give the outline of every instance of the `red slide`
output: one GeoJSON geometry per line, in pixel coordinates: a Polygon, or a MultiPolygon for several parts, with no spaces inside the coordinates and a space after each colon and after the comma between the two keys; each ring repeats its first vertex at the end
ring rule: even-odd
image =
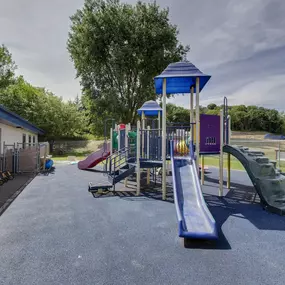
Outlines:
{"type": "Polygon", "coordinates": [[[110,154],[110,145],[109,142],[106,146],[106,149],[104,153],[104,147],[98,150],[87,157],[87,158],[83,160],[78,162],[78,168],[82,170],[86,170],[86,169],[95,167],[98,164],[106,159],[110,154]]]}

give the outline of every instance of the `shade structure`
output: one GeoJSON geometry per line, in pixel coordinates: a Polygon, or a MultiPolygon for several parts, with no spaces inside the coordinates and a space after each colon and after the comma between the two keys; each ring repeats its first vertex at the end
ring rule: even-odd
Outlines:
{"type": "Polygon", "coordinates": [[[193,85],[194,89],[194,93],[196,93],[196,78],[199,77],[200,81],[199,87],[199,91],[201,91],[212,76],[208,75],[201,72],[195,65],[190,62],[186,61],[187,62],[178,62],[169,64],[165,70],[159,75],[154,78],[155,84],[156,94],[162,94],[163,79],[166,78],[166,94],[181,94],[190,93],[190,89],[193,85]]]}
{"type": "Polygon", "coordinates": [[[158,116],[158,113],[163,111],[162,110],[162,109],[156,101],[151,100],[146,102],[145,102],[140,109],[137,110],[138,115],[142,116],[142,112],[144,112],[144,115],[147,116],[158,116]]]}

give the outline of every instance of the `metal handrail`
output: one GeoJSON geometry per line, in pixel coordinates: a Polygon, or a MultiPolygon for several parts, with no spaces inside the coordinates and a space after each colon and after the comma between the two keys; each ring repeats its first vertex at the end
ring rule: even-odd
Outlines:
{"type": "Polygon", "coordinates": [[[124,148],[117,151],[111,155],[107,157],[106,162],[106,171],[110,176],[114,176],[117,170],[119,170],[122,166],[122,165],[126,164],[128,158],[129,152],[130,147],[124,147],[124,148]],[[108,171],[107,169],[108,166],[108,171]]]}

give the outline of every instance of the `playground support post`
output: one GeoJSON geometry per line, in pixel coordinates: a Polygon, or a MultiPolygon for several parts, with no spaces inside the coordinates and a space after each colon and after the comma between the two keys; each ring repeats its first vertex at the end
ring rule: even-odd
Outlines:
{"type": "MultiPolygon", "coordinates": [[[[147,159],[149,159],[149,154],[150,142],[149,138],[150,134],[149,135],[150,130],[150,126],[147,126],[147,159]]],[[[150,184],[150,170],[151,169],[147,168],[147,184],[150,184]]]]}
{"type": "MultiPolygon", "coordinates": [[[[128,150],[128,133],[130,129],[129,128],[129,124],[126,124],[125,129],[125,148],[127,152],[128,150]]],[[[128,178],[125,178],[124,182],[124,186],[127,187],[128,182],[128,178]]]]}
{"type": "Polygon", "coordinates": [[[110,155],[114,154],[113,153],[113,129],[111,126],[110,131],[110,155]]]}
{"type": "Polygon", "coordinates": [[[125,129],[125,148],[128,148],[128,136],[129,128],[129,124],[126,124],[125,129]]]}
{"type": "MultiPolygon", "coordinates": [[[[231,156],[228,152],[227,157],[227,188],[230,189],[231,172],[231,156]]],[[[230,146],[231,130],[231,119],[230,115],[228,115],[227,119],[228,123],[227,121],[228,132],[227,130],[228,138],[228,142],[227,142],[230,146]]]]}
{"type": "Polygon", "coordinates": [[[137,174],[136,178],[137,182],[137,189],[136,194],[137,196],[140,195],[140,164],[140,133],[141,135],[140,128],[140,122],[138,119],[137,124],[137,147],[136,164],[136,168],[137,174]]]}
{"type": "Polygon", "coordinates": [[[145,150],[146,152],[145,147],[145,114],[143,110],[142,113],[142,124],[141,122],[142,134],[141,140],[142,148],[142,157],[145,157],[145,150]]]}
{"type": "Polygon", "coordinates": [[[194,87],[193,85],[190,89],[190,129],[191,127],[190,132],[190,141],[193,142],[193,138],[194,136],[193,132],[194,130],[193,125],[194,127],[193,123],[194,117],[193,100],[194,94],[194,87]]]}
{"type": "Polygon", "coordinates": [[[202,155],[201,158],[201,184],[204,185],[204,155],[202,155]]]}
{"type": "Polygon", "coordinates": [[[118,136],[117,135],[118,140],[118,151],[120,151],[121,147],[121,131],[119,127],[118,128],[118,132],[117,130],[118,136]]]}
{"type": "Polygon", "coordinates": [[[158,115],[158,129],[161,129],[161,113],[159,110],[158,115]]]}
{"type": "Polygon", "coordinates": [[[219,196],[222,197],[223,195],[223,154],[224,136],[224,130],[223,132],[224,125],[224,121],[223,110],[221,110],[220,113],[220,149],[219,166],[219,196]]]}
{"type": "Polygon", "coordinates": [[[166,200],[166,166],[167,168],[166,161],[166,78],[164,78],[163,81],[163,103],[162,122],[162,199],[165,200],[166,200]]]}
{"type": "Polygon", "coordinates": [[[199,103],[199,99],[200,81],[198,76],[196,79],[196,164],[198,174],[199,172],[199,163],[200,143],[200,114],[199,103]]]}

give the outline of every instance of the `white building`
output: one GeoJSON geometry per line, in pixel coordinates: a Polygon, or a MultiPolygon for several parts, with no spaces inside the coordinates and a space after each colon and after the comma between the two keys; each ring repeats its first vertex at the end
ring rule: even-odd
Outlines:
{"type": "Polygon", "coordinates": [[[3,145],[9,145],[20,144],[20,147],[24,147],[28,144],[33,144],[38,142],[38,135],[44,134],[44,131],[38,128],[29,122],[18,115],[6,109],[4,106],[0,105],[0,153],[4,152],[3,151],[3,145]]]}

